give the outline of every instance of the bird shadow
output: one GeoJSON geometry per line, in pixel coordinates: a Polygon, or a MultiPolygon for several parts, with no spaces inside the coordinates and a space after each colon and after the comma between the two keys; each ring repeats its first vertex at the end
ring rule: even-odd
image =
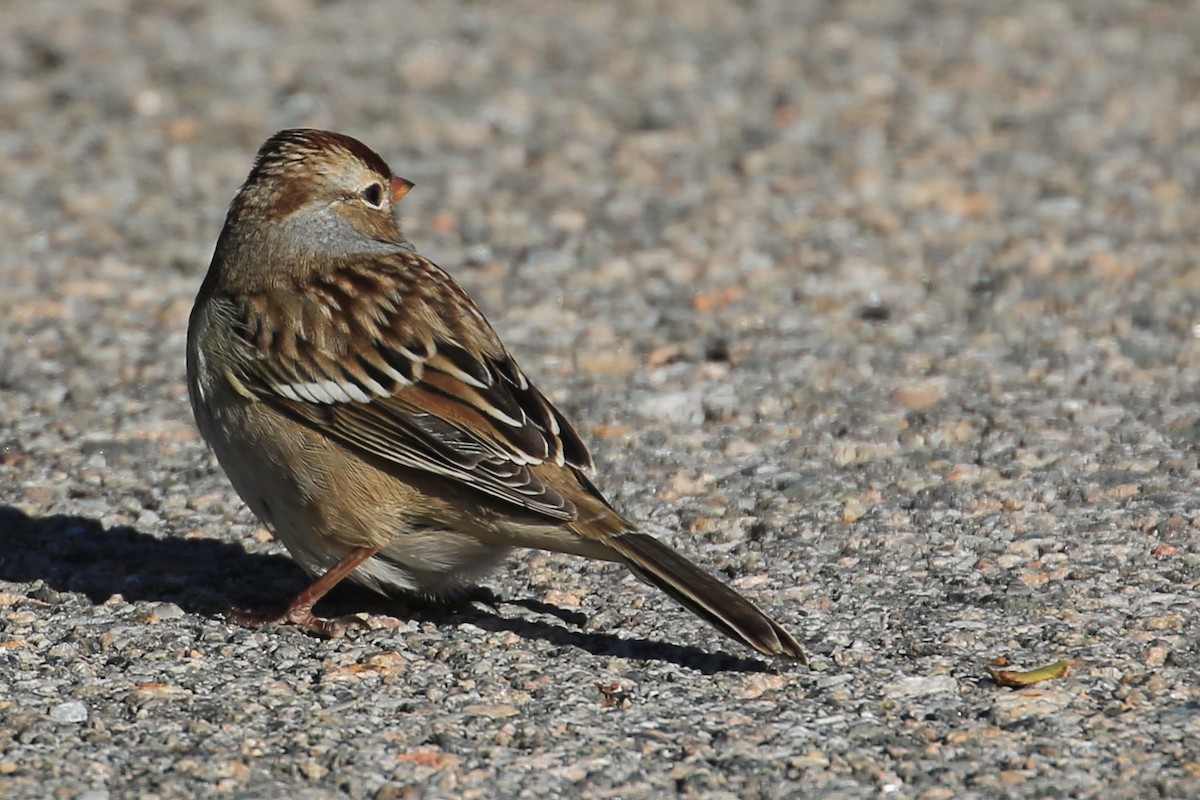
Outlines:
{"type": "MultiPolygon", "coordinates": [[[[127,526],[106,527],[97,519],[64,515],[32,517],[11,506],[0,505],[0,581],[35,585],[29,594],[51,602],[61,592],[79,593],[98,605],[118,594],[130,602],[173,602],[186,613],[216,618],[231,607],[270,610],[295,594],[310,580],[287,556],[247,552],[241,545],[203,537],[154,536],[127,526]]],[[[536,618],[548,616],[578,629],[588,621],[586,615],[531,599],[504,600],[486,592],[463,599],[480,601],[491,608],[486,612],[469,603],[453,608],[444,604],[426,605],[410,599],[392,600],[348,584],[336,588],[322,604],[340,614],[363,612],[391,615],[436,624],[470,623],[493,632],[510,632],[522,638],[581,649],[594,655],[671,663],[707,674],[722,672],[773,672],[776,668],[760,659],[640,638],[628,639],[605,633],[577,630],[536,618]],[[501,615],[501,607],[518,607],[534,614],[534,618],[501,615]]]]}

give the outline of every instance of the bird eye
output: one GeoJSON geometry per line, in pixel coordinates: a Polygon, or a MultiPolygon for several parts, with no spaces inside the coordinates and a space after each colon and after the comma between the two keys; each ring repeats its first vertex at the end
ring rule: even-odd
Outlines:
{"type": "Polygon", "coordinates": [[[370,206],[377,209],[382,207],[384,194],[382,185],[378,183],[372,183],[362,190],[361,195],[362,199],[370,206]]]}

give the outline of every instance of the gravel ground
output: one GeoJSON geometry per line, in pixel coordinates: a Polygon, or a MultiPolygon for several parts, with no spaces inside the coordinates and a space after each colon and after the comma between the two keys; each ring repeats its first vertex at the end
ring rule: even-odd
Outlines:
{"type": "Polygon", "coordinates": [[[1200,670],[1198,666],[1200,325],[1200,7],[1188,2],[802,2],[246,2],[47,2],[0,5],[0,790],[4,797],[462,798],[1129,797],[1200,795],[1200,670]],[[362,137],[418,186],[401,207],[411,239],[465,282],[530,373],[586,431],[613,501],[776,612],[813,654],[810,668],[763,663],[613,567],[525,552],[488,580],[497,608],[411,608],[343,590],[325,608],[370,614],[370,628],[330,642],[283,629],[242,630],[221,618],[226,606],[270,607],[305,581],[241,505],[193,428],[183,378],[186,316],[231,196],[267,134],[303,123],[362,137]],[[1068,676],[1019,691],[995,685],[985,668],[997,658],[1021,670],[1069,658],[1068,676]]]}

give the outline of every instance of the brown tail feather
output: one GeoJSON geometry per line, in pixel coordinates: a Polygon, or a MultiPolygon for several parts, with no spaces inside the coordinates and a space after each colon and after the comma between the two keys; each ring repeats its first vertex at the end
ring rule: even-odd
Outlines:
{"type": "Polygon", "coordinates": [[[624,558],[629,569],[640,579],[661,589],[677,601],[727,635],[764,654],[807,663],[804,653],[792,635],[747,599],[698,567],[667,545],[647,534],[630,532],[613,536],[609,542],[624,558]]]}

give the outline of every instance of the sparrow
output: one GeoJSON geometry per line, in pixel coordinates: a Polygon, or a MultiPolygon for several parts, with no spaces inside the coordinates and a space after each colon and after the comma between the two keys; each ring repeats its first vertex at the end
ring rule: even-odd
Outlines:
{"type": "Polygon", "coordinates": [[[383,595],[445,597],[460,592],[518,548],[534,548],[619,563],[730,637],[766,655],[804,662],[805,656],[794,637],[756,605],[617,513],[592,482],[593,459],[576,429],[528,379],[477,306],[451,276],[417,252],[400,228],[393,209],[413,186],[363,143],[344,134],[311,129],[281,130],[265,142],[232,202],[189,320],[187,362],[189,396],[198,427],[241,499],[314,581],[277,613],[233,615],[239,624],[290,623],[316,634],[337,635],[341,623],[314,615],[314,604],[346,577],[383,595]]]}

